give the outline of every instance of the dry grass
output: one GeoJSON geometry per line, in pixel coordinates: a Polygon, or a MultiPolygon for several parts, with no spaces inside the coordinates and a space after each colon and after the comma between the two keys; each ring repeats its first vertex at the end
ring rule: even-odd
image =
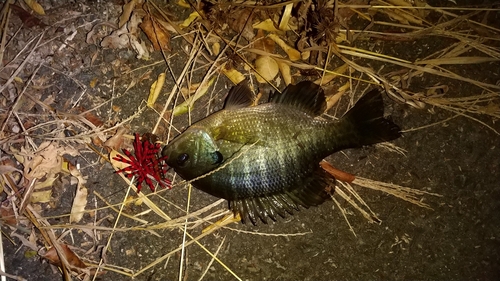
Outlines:
{"type": "MultiPolygon", "coordinates": [[[[305,57],[314,53],[326,59],[318,59],[316,64],[302,60],[293,60],[280,49],[276,48],[271,52],[255,46],[266,38],[259,38],[243,44],[240,35],[222,31],[207,24],[206,19],[190,24],[189,28],[181,29],[178,23],[172,22],[166,11],[149,1],[150,8],[177,33],[172,40],[181,40],[185,46],[185,65],[177,76],[165,53],[166,72],[175,82],[161,108],[155,107],[157,119],[150,131],[155,133],[164,128],[168,139],[180,132],[174,114],[169,114],[176,105],[187,99],[188,119],[191,124],[191,110],[210,111],[195,101],[202,97],[200,85],[190,96],[180,90],[194,84],[205,85],[211,81],[218,86],[225,75],[235,83],[241,74],[256,86],[255,75],[259,71],[253,63],[254,57],[267,56],[275,59],[281,67],[287,67],[293,72],[312,70],[321,73],[317,81],[328,88],[337,88],[338,92],[331,95],[328,107],[337,109],[339,99],[355,100],[360,90],[370,86],[383,87],[392,99],[419,109],[440,108],[455,114],[448,119],[408,130],[420,130],[462,117],[473,120],[496,134],[500,134],[495,122],[500,116],[499,93],[500,86],[489,81],[479,81],[475,77],[453,72],[450,66],[498,62],[500,55],[498,47],[500,30],[488,23],[474,20],[481,17],[486,18],[488,13],[498,13],[498,9],[491,9],[397,6],[394,1],[378,1],[377,6],[344,4],[340,1],[330,1],[339,4],[335,7],[349,13],[353,20],[365,21],[367,28],[363,30],[348,29],[340,25],[336,34],[336,41],[327,44],[306,46],[299,52],[305,57]],[[451,39],[449,45],[425,57],[409,60],[362,48],[364,40],[377,39],[407,42],[430,37],[451,39]],[[427,85],[427,92],[415,92],[412,81],[425,75],[442,79],[448,83],[461,83],[475,90],[458,96],[448,92],[446,84],[427,85]],[[368,10],[372,13],[383,13],[390,16],[403,15],[386,21],[371,20],[368,10]],[[371,64],[382,65],[392,70],[388,73],[371,68],[371,64]],[[440,19],[432,23],[427,16],[431,11],[440,19]],[[398,33],[380,31],[386,27],[397,28],[398,33]],[[227,67],[234,60],[242,61],[239,67],[227,67]],[[223,47],[217,55],[214,49],[216,43],[223,47]]],[[[44,32],[30,38],[15,57],[5,57],[9,42],[7,35],[11,15],[5,7],[2,13],[2,39],[0,47],[0,61],[12,61],[1,66],[2,82],[0,92],[16,95],[8,107],[1,110],[2,186],[9,199],[15,220],[33,226],[41,232],[36,241],[56,248],[62,261],[62,270],[67,281],[71,275],[86,274],[95,278],[100,270],[112,271],[129,277],[138,277],[148,270],[168,261],[174,254],[180,253],[183,259],[186,247],[195,244],[212,257],[199,280],[204,277],[213,262],[217,262],[236,279],[243,280],[218,255],[225,238],[213,249],[207,249],[202,241],[204,237],[213,236],[220,228],[254,235],[285,236],[305,235],[310,233],[257,233],[240,230],[221,224],[197,235],[200,231],[230,213],[220,207],[223,199],[196,210],[192,209],[190,195],[184,207],[168,201],[164,191],[147,194],[138,192],[132,181],[122,176],[125,189],[122,202],[109,203],[103,195],[95,193],[101,207],[86,205],[85,213],[94,215],[103,212],[113,214],[114,227],[103,227],[100,220],[89,225],[77,224],[50,225],[49,221],[55,217],[44,217],[40,204],[29,203],[24,210],[22,202],[28,200],[24,178],[33,185],[43,180],[50,172],[38,177],[29,178],[26,171],[9,168],[8,159],[24,154],[11,148],[22,146],[26,154],[36,154],[41,140],[49,140],[70,147],[84,142],[102,160],[109,161],[97,140],[107,140],[116,129],[142,117],[147,107],[143,104],[131,105],[135,112],[119,122],[107,122],[96,124],[88,119],[88,114],[94,115],[102,107],[112,107],[114,101],[138,84],[133,80],[125,92],[117,94],[111,86],[112,98],[85,112],[77,113],[56,111],[50,102],[34,94],[35,81],[45,77],[38,72],[45,62],[33,63],[35,54],[44,46],[67,38],[49,38],[44,32]],[[180,230],[182,243],[172,246],[169,252],[140,268],[127,268],[107,263],[105,257],[116,232],[142,231],[149,235],[158,235],[157,231],[180,230]],[[80,229],[96,238],[99,233],[107,234],[107,243],[98,261],[86,261],[87,269],[76,269],[67,261],[59,244],[66,229],[80,229]],[[24,127],[35,105],[44,109],[42,121],[28,128],[24,127]],[[148,208],[144,213],[131,213],[125,208],[139,201],[148,208]],[[19,77],[29,63],[32,67],[28,81],[19,81],[19,77]],[[72,136],[65,136],[63,125],[75,127],[78,132],[72,136]],[[186,215],[172,215],[170,210],[181,211],[186,215]],[[142,218],[147,214],[153,220],[142,218]]],[[[333,199],[353,232],[355,228],[348,221],[344,204],[348,203],[370,222],[381,222],[362,197],[362,189],[357,191],[348,183],[340,182],[333,199]]],[[[423,196],[436,194],[388,183],[357,177],[352,184],[390,194],[420,207],[431,208],[432,203],[423,201],[423,196]]],[[[277,17],[272,19],[281,23],[283,9],[294,1],[266,7],[255,5],[256,9],[272,11],[277,17]]],[[[287,81],[285,69],[280,78],[266,79],[273,88],[283,88],[283,80],[287,81]]],[[[89,161],[87,170],[82,171],[83,176],[101,164],[89,161]]],[[[187,185],[191,195],[189,183],[175,180],[173,189],[187,185]]],[[[283,31],[273,33],[288,41],[297,36],[286,37],[283,31]]],[[[139,72],[155,63],[133,69],[128,72],[139,72]]],[[[182,279],[184,261],[180,261],[179,280],[182,279]]],[[[80,97],[87,95],[88,87],[83,85],[80,97]]],[[[56,217],[63,220],[71,215],[66,213],[56,217]]],[[[79,82],[76,77],[61,73],[70,79],[79,82]]],[[[215,95],[215,90],[208,90],[205,94],[215,95]]],[[[72,174],[72,169],[63,171],[72,174]]]]}

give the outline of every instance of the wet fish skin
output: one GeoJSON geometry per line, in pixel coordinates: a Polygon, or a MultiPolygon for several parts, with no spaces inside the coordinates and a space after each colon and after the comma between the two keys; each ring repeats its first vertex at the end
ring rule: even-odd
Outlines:
{"type": "Polygon", "coordinates": [[[383,103],[381,95],[378,91],[368,93],[340,121],[328,121],[317,117],[323,112],[326,105],[323,90],[311,82],[305,81],[295,85],[288,86],[281,95],[276,95],[270,102],[249,108],[251,93],[245,84],[240,83],[231,90],[223,110],[217,112],[194,124],[164,148],[161,154],[168,155],[167,164],[172,167],[183,179],[190,180],[196,179],[192,183],[195,187],[217,197],[227,199],[233,211],[241,213],[244,219],[249,218],[254,224],[257,217],[266,222],[267,216],[275,221],[277,215],[283,216],[298,209],[298,205],[306,207],[319,205],[331,196],[324,190],[328,185],[332,186],[334,180],[319,167],[319,162],[330,154],[343,149],[363,146],[394,139],[400,136],[399,127],[383,117],[383,103]]]}

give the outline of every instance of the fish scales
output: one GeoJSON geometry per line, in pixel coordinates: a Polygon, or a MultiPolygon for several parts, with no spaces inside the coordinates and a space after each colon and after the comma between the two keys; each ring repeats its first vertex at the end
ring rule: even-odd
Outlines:
{"type": "Polygon", "coordinates": [[[281,216],[299,209],[298,205],[305,207],[319,205],[331,196],[325,189],[336,181],[319,167],[319,161],[329,155],[342,149],[359,147],[393,139],[400,136],[399,127],[383,117],[383,101],[380,93],[376,90],[367,94],[343,117],[338,121],[327,121],[319,117],[326,107],[324,94],[321,88],[311,82],[305,81],[295,85],[289,85],[281,95],[277,95],[268,103],[250,107],[251,93],[245,84],[240,83],[230,91],[223,110],[217,112],[194,124],[163,149],[162,154],[168,156],[167,164],[172,167],[183,179],[192,180],[194,186],[214,196],[227,199],[233,212],[241,214],[244,220],[248,218],[254,223],[258,217],[266,223],[268,217],[275,220],[277,215],[281,216]]]}
{"type": "MultiPolygon", "coordinates": [[[[281,191],[295,184],[301,184],[300,179],[297,175],[310,173],[310,164],[313,160],[317,162],[329,154],[327,150],[320,144],[325,144],[327,136],[325,128],[328,123],[324,121],[319,121],[308,115],[278,104],[264,104],[266,105],[236,110],[229,110],[217,117],[227,120],[224,124],[232,135],[238,136],[253,134],[256,143],[246,143],[236,148],[239,152],[248,148],[252,151],[242,152],[247,154],[234,159],[228,167],[230,176],[226,177],[221,173],[217,176],[211,177],[213,183],[218,182],[227,182],[226,187],[230,187],[231,194],[217,195],[227,199],[238,199],[253,196],[259,196],[269,192],[281,191]],[[276,173],[277,169],[281,173],[276,173]]],[[[220,145],[222,154],[225,154],[223,147],[230,147],[230,145],[223,142],[220,145]]],[[[234,148],[229,148],[226,154],[235,153],[234,148]]],[[[206,123],[218,124],[212,120],[207,119],[206,123]]]]}

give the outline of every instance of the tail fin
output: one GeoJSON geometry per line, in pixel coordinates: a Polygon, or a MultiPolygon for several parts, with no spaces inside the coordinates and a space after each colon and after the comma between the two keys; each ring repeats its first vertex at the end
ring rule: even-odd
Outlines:
{"type": "Polygon", "coordinates": [[[391,121],[383,117],[384,109],[382,95],[378,89],[374,89],[366,94],[356,103],[354,107],[345,114],[337,125],[337,130],[343,131],[341,139],[338,139],[335,152],[346,148],[353,148],[365,146],[396,139],[401,136],[400,128],[391,121]]]}

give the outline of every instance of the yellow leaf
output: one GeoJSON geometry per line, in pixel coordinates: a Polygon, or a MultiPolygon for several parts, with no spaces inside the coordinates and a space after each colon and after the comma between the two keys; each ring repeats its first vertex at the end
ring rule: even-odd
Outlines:
{"type": "Polygon", "coordinates": [[[344,74],[347,70],[348,68],[348,64],[344,63],[344,64],[338,67],[332,71],[327,71],[325,75],[313,82],[316,84],[321,85],[327,84],[337,77],[344,74]]]}
{"type": "Polygon", "coordinates": [[[255,68],[257,72],[256,78],[259,83],[266,83],[266,81],[270,81],[274,79],[278,73],[279,72],[279,68],[278,64],[275,59],[269,56],[261,56],[255,60],[255,68]]]}
{"type": "Polygon", "coordinates": [[[95,87],[99,81],[97,77],[96,77],[92,79],[89,84],[91,88],[95,88],[95,87]]]}
{"type": "Polygon", "coordinates": [[[47,190],[39,191],[34,191],[32,194],[30,199],[31,203],[45,203],[50,202],[52,191],[51,189],[47,190]]]}
{"type": "Polygon", "coordinates": [[[281,60],[277,61],[279,68],[281,74],[285,83],[285,85],[288,85],[292,83],[292,80],[290,66],[289,64],[281,60]]]}
{"type": "Polygon", "coordinates": [[[186,8],[191,8],[191,6],[184,0],[178,0],[177,3],[179,6],[186,8]]]}
{"type": "Polygon", "coordinates": [[[260,29],[271,32],[276,33],[283,33],[283,32],[275,27],[274,23],[271,19],[267,19],[263,21],[255,24],[253,26],[254,29],[260,29]]]}
{"type": "Polygon", "coordinates": [[[347,37],[345,33],[343,32],[339,32],[336,37],[335,40],[337,44],[339,44],[343,42],[348,42],[347,39],[347,37]]]}
{"type": "Polygon", "coordinates": [[[212,45],[212,51],[214,56],[216,56],[220,54],[220,43],[216,42],[212,45]]]}
{"type": "Polygon", "coordinates": [[[54,174],[52,174],[48,176],[48,177],[45,181],[41,182],[37,182],[34,188],[37,189],[39,189],[47,187],[51,187],[56,179],[58,178],[58,176],[54,174]]]}
{"type": "Polygon", "coordinates": [[[287,54],[291,61],[294,61],[302,59],[301,58],[301,53],[297,50],[291,47],[287,44],[281,38],[274,34],[269,34],[268,37],[278,44],[287,54]]]}
{"type": "Polygon", "coordinates": [[[119,170],[119,169],[123,169],[131,165],[128,164],[120,161],[113,159],[119,155],[128,160],[131,160],[125,155],[120,154],[118,151],[117,151],[113,149],[109,154],[109,159],[112,166],[119,170]]]}
{"type": "Polygon", "coordinates": [[[244,75],[240,72],[233,68],[229,69],[226,69],[224,64],[221,69],[225,76],[232,81],[235,85],[239,83],[245,79],[244,75]]]}
{"type": "Polygon", "coordinates": [[[283,31],[285,31],[289,30],[288,25],[289,21],[291,17],[291,14],[294,3],[292,2],[285,6],[285,10],[283,13],[281,21],[279,25],[279,29],[283,31]]]}
{"type": "Polygon", "coordinates": [[[87,196],[88,192],[87,188],[79,184],[72,206],[71,210],[70,219],[70,223],[75,222],[79,222],[83,217],[85,209],[87,202],[87,196]]]}
{"type": "Polygon", "coordinates": [[[200,17],[199,13],[198,12],[194,12],[190,14],[187,19],[186,19],[179,25],[182,29],[183,28],[187,27],[198,18],[200,17]]]}
{"type": "Polygon", "coordinates": [[[147,104],[150,107],[152,107],[155,103],[159,95],[164,84],[166,75],[165,73],[161,73],[160,75],[159,73],[158,79],[152,84],[150,88],[150,92],[148,97],[147,104]]]}
{"type": "Polygon", "coordinates": [[[173,109],[173,115],[176,116],[186,113],[193,107],[194,102],[200,98],[206,93],[207,93],[208,89],[213,83],[215,79],[215,77],[214,77],[207,83],[203,84],[196,90],[195,94],[173,109]]]}
{"type": "Polygon", "coordinates": [[[40,15],[45,15],[45,13],[43,7],[35,0],[24,0],[24,1],[27,5],[28,6],[35,12],[40,15]]]}

